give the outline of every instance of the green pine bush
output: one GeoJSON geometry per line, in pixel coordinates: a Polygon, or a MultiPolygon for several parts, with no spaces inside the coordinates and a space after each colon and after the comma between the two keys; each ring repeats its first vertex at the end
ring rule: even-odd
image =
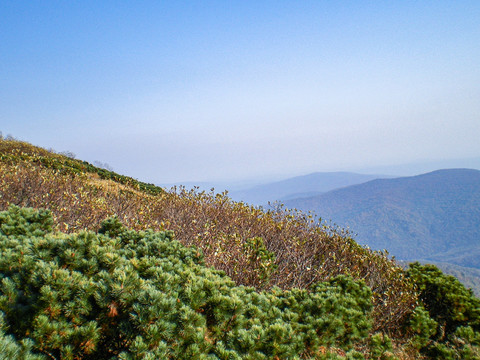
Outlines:
{"type": "Polygon", "coordinates": [[[37,355],[32,353],[33,343],[30,339],[25,339],[21,342],[17,342],[13,336],[5,334],[5,325],[4,318],[3,314],[0,314],[0,360],[42,360],[46,358],[41,355],[37,355]]]}
{"type": "Polygon", "coordinates": [[[417,262],[410,265],[406,273],[418,288],[421,305],[412,314],[410,322],[410,329],[414,331],[416,335],[410,342],[429,358],[436,359],[480,359],[480,299],[476,298],[471,290],[464,287],[456,278],[444,274],[434,265],[422,265],[417,262]]]}
{"type": "MultiPolygon", "coordinates": [[[[363,282],[357,282],[346,276],[338,276],[330,281],[314,284],[310,290],[300,289],[282,290],[278,288],[261,292],[249,287],[238,286],[222,272],[204,266],[203,254],[194,247],[187,248],[174,239],[172,232],[134,231],[125,229],[115,217],[102,223],[98,233],[82,232],[74,234],[52,233],[52,222],[48,211],[12,207],[0,214],[0,310],[3,321],[0,328],[0,347],[10,358],[41,359],[267,359],[345,358],[340,353],[353,360],[362,357],[353,347],[366,341],[371,328],[372,292],[363,282]]],[[[261,256],[268,256],[258,239],[254,247],[261,256]]]]}

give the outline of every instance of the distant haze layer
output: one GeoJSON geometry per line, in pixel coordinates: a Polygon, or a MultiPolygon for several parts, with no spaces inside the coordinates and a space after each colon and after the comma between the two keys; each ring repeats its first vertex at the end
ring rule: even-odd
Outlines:
{"type": "Polygon", "coordinates": [[[0,131],[38,145],[75,153],[79,158],[106,163],[120,173],[156,183],[274,177],[279,178],[321,171],[357,171],[380,166],[447,159],[480,157],[480,41],[480,1],[400,2],[333,2],[311,1],[294,2],[254,1],[146,1],[139,2],[1,2],[0,43],[0,131]]]}

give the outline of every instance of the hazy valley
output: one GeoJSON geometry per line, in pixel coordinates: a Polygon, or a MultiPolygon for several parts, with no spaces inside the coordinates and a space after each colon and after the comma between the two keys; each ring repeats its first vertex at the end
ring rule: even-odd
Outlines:
{"type": "Polygon", "coordinates": [[[229,194],[232,198],[268,208],[270,203],[283,203],[286,207],[314,212],[322,221],[348,229],[355,240],[376,250],[386,250],[400,260],[416,261],[435,263],[447,272],[457,276],[461,271],[463,281],[480,293],[480,279],[478,271],[480,264],[480,177],[480,171],[472,169],[444,169],[414,176],[398,177],[383,175],[369,175],[345,172],[329,173],[316,173],[260,185],[241,191],[234,191],[229,194]]]}

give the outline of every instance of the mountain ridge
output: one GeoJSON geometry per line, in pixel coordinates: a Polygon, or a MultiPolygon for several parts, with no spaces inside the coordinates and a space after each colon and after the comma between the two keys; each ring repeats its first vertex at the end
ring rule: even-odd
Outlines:
{"type": "Polygon", "coordinates": [[[467,248],[474,244],[474,240],[480,238],[480,211],[476,205],[480,195],[480,171],[473,169],[442,169],[419,175],[387,179],[376,179],[368,182],[330,191],[314,197],[286,201],[286,206],[315,212],[321,218],[349,228],[356,236],[357,240],[376,249],[387,249],[394,255],[402,259],[415,259],[449,251],[453,247],[467,248]],[[411,254],[410,248],[415,248],[415,253],[411,254]],[[400,244],[411,239],[408,244],[400,244]],[[428,251],[435,248],[434,253],[428,251]]]}
{"type": "Polygon", "coordinates": [[[300,192],[301,194],[316,193],[324,193],[333,189],[347,186],[364,182],[381,177],[388,177],[388,175],[363,174],[351,172],[340,171],[338,172],[316,172],[305,175],[297,176],[274,182],[259,185],[240,191],[233,191],[229,193],[230,197],[237,201],[243,201],[255,205],[266,205],[278,201],[288,200],[300,192]]]}

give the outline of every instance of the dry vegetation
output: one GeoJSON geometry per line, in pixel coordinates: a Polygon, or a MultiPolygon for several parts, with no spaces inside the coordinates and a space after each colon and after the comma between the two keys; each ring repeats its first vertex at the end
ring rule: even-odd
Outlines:
{"type": "Polygon", "coordinates": [[[99,223],[106,218],[115,215],[128,227],[138,230],[149,228],[157,230],[168,229],[174,231],[177,239],[188,245],[195,245],[204,252],[206,264],[223,270],[239,284],[265,289],[275,286],[285,289],[294,287],[307,288],[313,283],[329,279],[339,274],[351,275],[356,279],[363,279],[374,293],[374,332],[383,331],[399,341],[408,334],[402,334],[402,325],[415,306],[417,298],[410,283],[405,280],[403,270],[384,254],[361,247],[346,234],[327,226],[317,226],[311,216],[282,209],[266,211],[241,203],[233,202],[224,194],[214,194],[178,189],[167,192],[144,183],[96,168],[87,163],[72,159],[14,140],[1,140],[0,145],[0,210],[6,210],[10,203],[23,207],[46,208],[51,210],[58,230],[66,232],[76,232],[83,229],[95,230],[99,223]]]}

